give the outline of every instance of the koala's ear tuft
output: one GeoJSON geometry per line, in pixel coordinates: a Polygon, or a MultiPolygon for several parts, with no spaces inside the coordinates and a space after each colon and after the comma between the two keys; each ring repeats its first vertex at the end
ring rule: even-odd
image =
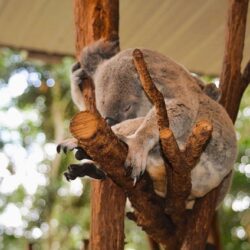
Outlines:
{"type": "Polygon", "coordinates": [[[221,89],[217,87],[214,83],[210,83],[206,85],[205,85],[203,89],[203,92],[211,98],[216,101],[219,101],[221,97],[221,89]]]}
{"type": "Polygon", "coordinates": [[[100,45],[99,43],[100,49],[100,53],[103,57],[104,59],[108,59],[112,57],[119,52],[119,39],[115,39],[117,40],[107,41],[109,40],[104,41],[100,41],[100,45]]]}

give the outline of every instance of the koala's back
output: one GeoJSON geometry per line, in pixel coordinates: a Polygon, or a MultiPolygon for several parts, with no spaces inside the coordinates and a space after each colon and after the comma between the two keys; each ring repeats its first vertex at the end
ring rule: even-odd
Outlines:
{"type": "MultiPolygon", "coordinates": [[[[207,190],[209,186],[218,186],[222,179],[226,177],[233,169],[233,166],[236,159],[237,151],[237,147],[235,131],[233,124],[230,118],[225,110],[221,105],[205,95],[201,95],[200,98],[198,115],[197,116],[197,120],[207,119],[212,122],[213,126],[213,130],[211,139],[201,157],[199,162],[193,170],[192,175],[193,196],[198,197],[204,196],[205,191],[203,190],[207,190]],[[208,182],[207,180],[211,180],[208,182]]],[[[230,182],[231,181],[227,181],[226,185],[220,195],[220,199],[222,199],[226,193],[225,189],[229,188],[230,182]]]]}
{"type": "MultiPolygon", "coordinates": [[[[170,125],[173,129],[175,134],[178,138],[182,136],[182,131],[186,131],[190,127],[195,119],[198,108],[198,94],[203,92],[202,91],[195,78],[182,66],[171,59],[157,52],[146,49],[141,49],[143,53],[149,72],[154,83],[163,95],[169,108],[170,125]],[[187,118],[188,122],[183,125],[188,128],[183,129],[182,124],[177,121],[182,118],[176,116],[176,107],[182,109],[180,114],[184,114],[187,118]]],[[[136,116],[122,117],[119,122],[129,118],[133,118],[146,115],[153,106],[142,89],[138,74],[133,63],[133,49],[129,49],[119,53],[113,57],[105,61],[99,65],[94,76],[94,80],[96,89],[97,102],[97,106],[103,116],[109,116],[109,114],[115,112],[114,107],[118,107],[116,112],[123,112],[123,102],[127,103],[127,99],[137,99],[134,103],[141,102],[137,108],[136,116]],[[111,106],[113,111],[109,110],[111,106]]]]}
{"type": "MultiPolygon", "coordinates": [[[[177,63],[172,59],[152,50],[145,49],[141,49],[148,68],[150,74],[154,82],[158,87],[160,91],[165,90],[161,87],[168,88],[169,92],[164,94],[170,97],[174,95],[180,94],[177,87],[178,85],[182,85],[182,89],[186,85],[192,85],[188,87],[190,87],[200,91],[195,79],[191,75],[183,66],[177,63]]],[[[122,51],[113,57],[108,60],[103,62],[97,69],[96,75],[94,77],[96,80],[97,84],[101,84],[98,79],[111,78],[118,79],[125,84],[130,84],[129,82],[134,82],[136,79],[136,84],[140,85],[139,80],[138,74],[135,69],[133,62],[133,56],[132,58],[133,49],[129,49],[122,51]]]]}

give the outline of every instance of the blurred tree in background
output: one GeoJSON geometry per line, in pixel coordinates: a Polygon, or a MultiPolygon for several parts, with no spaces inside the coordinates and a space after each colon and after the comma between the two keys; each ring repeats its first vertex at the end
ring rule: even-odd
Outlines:
{"type": "MultiPolygon", "coordinates": [[[[34,249],[80,249],[83,240],[89,238],[89,220],[90,216],[89,201],[89,181],[77,179],[69,183],[63,178],[63,173],[69,164],[74,161],[73,153],[56,155],[56,144],[69,136],[68,131],[69,120],[76,111],[71,100],[69,84],[69,71],[74,59],[64,58],[61,63],[51,65],[36,61],[29,62],[26,52],[17,52],[1,48],[0,53],[0,205],[0,248],[5,250],[26,249],[29,243],[33,243],[34,249]]],[[[250,128],[250,88],[244,96],[236,125],[239,145],[239,156],[235,168],[235,176],[230,194],[228,194],[220,210],[221,228],[224,248],[229,250],[234,249],[250,249],[250,128]]],[[[134,250],[147,249],[147,241],[144,233],[132,222],[126,220],[126,250],[134,250]]],[[[208,77],[203,77],[207,82],[212,80],[208,77]]]]}

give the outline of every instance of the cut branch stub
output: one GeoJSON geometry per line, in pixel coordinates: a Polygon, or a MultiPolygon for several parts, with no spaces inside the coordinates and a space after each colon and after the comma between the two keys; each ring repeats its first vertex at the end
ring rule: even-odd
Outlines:
{"type": "Polygon", "coordinates": [[[204,148],[206,145],[211,136],[213,128],[211,123],[205,120],[202,120],[196,124],[192,131],[192,133],[188,140],[185,151],[184,151],[186,162],[190,169],[192,169],[196,164],[199,159],[201,154],[204,150],[204,148]]]}
{"type": "Polygon", "coordinates": [[[75,138],[79,140],[83,139],[89,139],[96,135],[97,131],[98,131],[99,119],[96,119],[96,115],[92,114],[94,113],[86,112],[82,111],[82,112],[77,113],[72,120],[70,124],[70,131],[75,138]]]}
{"type": "Polygon", "coordinates": [[[173,168],[173,171],[180,173],[182,173],[181,159],[180,158],[181,152],[179,148],[175,138],[172,131],[168,128],[167,128],[160,130],[161,145],[162,145],[163,152],[165,152],[167,157],[173,168]]]}

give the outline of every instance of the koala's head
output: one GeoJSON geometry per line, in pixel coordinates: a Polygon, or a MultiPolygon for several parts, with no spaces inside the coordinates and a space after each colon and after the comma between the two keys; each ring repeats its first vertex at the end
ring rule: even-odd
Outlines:
{"type": "Polygon", "coordinates": [[[114,57],[107,61],[102,65],[98,69],[94,77],[96,97],[96,101],[97,107],[101,114],[107,121],[109,125],[113,125],[122,121],[146,115],[151,105],[144,93],[140,84],[139,79],[134,67],[133,63],[131,63],[131,57],[125,57],[118,54],[114,57]]]}

